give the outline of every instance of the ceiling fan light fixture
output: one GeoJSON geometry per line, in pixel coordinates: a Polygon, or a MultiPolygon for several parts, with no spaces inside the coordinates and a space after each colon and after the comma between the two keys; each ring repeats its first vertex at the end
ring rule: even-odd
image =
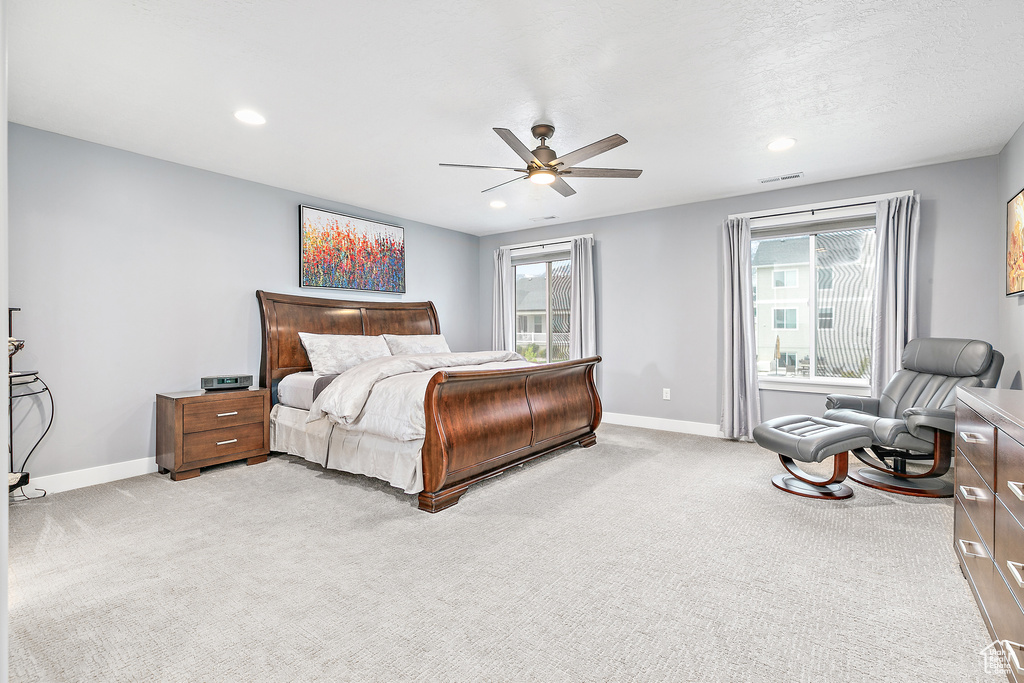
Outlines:
{"type": "Polygon", "coordinates": [[[796,140],[793,138],[779,138],[769,143],[767,147],[771,151],[775,151],[775,152],[788,150],[796,144],[796,140]]]}
{"type": "Polygon", "coordinates": [[[554,171],[546,169],[538,169],[530,173],[529,177],[532,182],[539,185],[549,185],[555,182],[557,177],[554,171]]]}

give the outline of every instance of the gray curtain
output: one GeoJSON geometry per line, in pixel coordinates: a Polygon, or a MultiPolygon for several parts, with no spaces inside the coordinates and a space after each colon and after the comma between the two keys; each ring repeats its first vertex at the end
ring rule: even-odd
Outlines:
{"type": "Polygon", "coordinates": [[[756,338],[755,334],[750,231],[749,218],[727,219],[723,225],[724,258],[723,329],[724,352],[723,357],[721,429],[726,438],[745,440],[751,438],[753,428],[759,424],[761,413],[756,362],[756,338]]]}
{"type": "Polygon", "coordinates": [[[917,336],[916,287],[916,258],[918,243],[920,212],[919,196],[913,195],[877,201],[876,214],[876,294],[870,381],[872,396],[879,396],[882,390],[900,366],[900,360],[906,343],[917,336]]]}
{"type": "Polygon", "coordinates": [[[591,236],[572,239],[570,262],[571,279],[569,324],[570,328],[570,359],[576,359],[593,356],[597,354],[596,333],[596,307],[594,290],[593,248],[594,240],[591,236]]]}
{"type": "Polygon", "coordinates": [[[499,247],[494,254],[492,334],[492,349],[515,351],[515,278],[511,250],[506,247],[499,247]]]}

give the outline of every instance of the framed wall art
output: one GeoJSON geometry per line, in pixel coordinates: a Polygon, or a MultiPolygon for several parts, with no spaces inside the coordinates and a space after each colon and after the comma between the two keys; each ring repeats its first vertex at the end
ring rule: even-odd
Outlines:
{"type": "Polygon", "coordinates": [[[332,288],[391,293],[402,293],[406,292],[404,228],[303,205],[299,207],[300,239],[300,287],[332,288]]]}
{"type": "Polygon", "coordinates": [[[1024,193],[1024,189],[1008,202],[1007,209],[1007,227],[1006,282],[1006,296],[1024,293],[1024,233],[1024,193]]]}

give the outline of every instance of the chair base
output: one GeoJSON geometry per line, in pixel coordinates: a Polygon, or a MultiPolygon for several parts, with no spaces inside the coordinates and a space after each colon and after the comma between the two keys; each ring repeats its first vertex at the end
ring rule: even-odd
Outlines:
{"type": "Polygon", "coordinates": [[[790,474],[779,474],[772,477],[772,484],[777,488],[788,493],[804,497],[820,499],[838,500],[853,497],[853,489],[844,483],[835,483],[824,485],[815,485],[801,480],[790,474]]]}
{"type": "Polygon", "coordinates": [[[953,483],[936,478],[902,478],[873,468],[863,468],[849,473],[849,479],[868,487],[896,494],[933,498],[945,498],[952,497],[954,493],[953,483]]]}

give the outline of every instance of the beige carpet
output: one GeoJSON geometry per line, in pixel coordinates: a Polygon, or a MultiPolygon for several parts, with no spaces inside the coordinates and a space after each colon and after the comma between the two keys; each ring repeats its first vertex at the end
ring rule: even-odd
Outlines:
{"type": "Polygon", "coordinates": [[[12,505],[10,517],[10,668],[12,681],[792,681],[998,681],[984,673],[979,651],[990,641],[952,550],[952,504],[886,495],[856,485],[854,499],[837,503],[802,499],[773,489],[769,478],[780,470],[776,457],[751,444],[604,425],[594,449],[569,448],[472,488],[457,506],[436,515],[419,512],[412,497],[368,478],[324,471],[282,455],[258,466],[231,465],[205,470],[200,478],[177,483],[155,474],[12,505]]]}

